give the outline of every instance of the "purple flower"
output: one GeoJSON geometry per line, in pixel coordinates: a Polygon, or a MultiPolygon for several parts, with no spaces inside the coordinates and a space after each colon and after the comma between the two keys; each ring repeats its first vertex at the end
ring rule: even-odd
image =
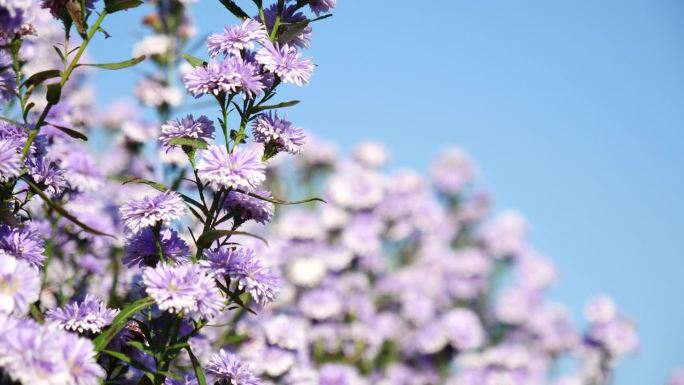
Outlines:
{"type": "Polygon", "coordinates": [[[197,168],[199,177],[202,182],[211,185],[216,191],[225,188],[252,190],[265,180],[265,166],[260,160],[258,154],[251,150],[239,147],[234,149],[232,153],[228,153],[224,147],[212,145],[206,150],[201,150],[202,159],[198,163],[197,168]]]}
{"type": "Polygon", "coordinates": [[[71,383],[78,385],[95,385],[100,384],[105,375],[105,370],[96,363],[96,352],[91,341],[87,339],[79,337],[73,334],[66,333],[64,339],[62,352],[64,361],[67,366],[71,379],[71,383]]]}
{"type": "Polygon", "coordinates": [[[212,59],[204,66],[200,66],[196,67],[190,72],[184,76],[184,82],[189,92],[196,98],[198,98],[205,94],[219,95],[221,93],[235,94],[241,89],[248,98],[252,98],[266,87],[262,82],[263,76],[257,73],[256,67],[253,63],[245,62],[241,57],[229,57],[220,61],[212,59]]]}
{"type": "Polygon", "coordinates": [[[104,174],[100,168],[96,165],[94,159],[85,148],[74,148],[69,150],[68,156],[61,165],[66,171],[65,176],[71,187],[77,191],[86,192],[96,191],[102,187],[104,183],[104,174]]]}
{"type": "Polygon", "coordinates": [[[206,371],[212,380],[211,383],[218,382],[223,385],[258,385],[262,384],[261,380],[253,374],[247,366],[239,360],[235,354],[222,349],[210,359],[206,366],[206,371]]]}
{"type": "Polygon", "coordinates": [[[12,256],[18,259],[23,260],[35,267],[41,267],[45,258],[44,251],[44,241],[40,238],[38,233],[29,227],[13,228],[5,225],[0,227],[0,253],[4,253],[12,256]]]}
{"type": "Polygon", "coordinates": [[[466,185],[474,179],[475,175],[475,169],[468,155],[462,150],[458,148],[450,148],[442,153],[442,154],[432,166],[431,171],[432,178],[435,185],[440,192],[450,195],[457,195],[463,188],[466,185]]]}
{"type": "Polygon", "coordinates": [[[38,300],[39,296],[41,283],[38,271],[23,260],[18,260],[0,250],[0,312],[11,313],[19,315],[27,314],[30,304],[38,300]]]}
{"type": "Polygon", "coordinates": [[[336,0],[316,0],[309,2],[309,4],[311,11],[318,15],[322,13],[328,12],[336,7],[336,0]]]}
{"type": "Polygon", "coordinates": [[[120,210],[122,218],[126,226],[132,231],[137,232],[146,227],[154,226],[158,223],[168,223],[184,216],[186,208],[182,198],[177,192],[172,191],[168,191],[154,196],[147,196],[140,200],[131,201],[122,206],[120,210]]]}
{"type": "Polygon", "coordinates": [[[254,45],[254,41],[263,42],[267,40],[268,36],[264,25],[252,19],[246,19],[241,26],[230,26],[224,27],[223,33],[210,35],[207,40],[210,55],[214,57],[220,54],[226,55],[232,55],[239,56],[242,50],[253,49],[254,45]]]}
{"type": "Polygon", "coordinates": [[[328,363],[321,367],[320,371],[318,385],[354,385],[361,384],[362,381],[357,369],[352,366],[341,364],[336,364],[328,363]]]}
{"type": "Polygon", "coordinates": [[[67,186],[67,182],[64,176],[64,170],[57,166],[57,164],[44,156],[41,156],[32,158],[29,167],[29,173],[36,183],[45,187],[44,191],[50,195],[57,195],[64,191],[67,186]]]}
{"type": "Polygon", "coordinates": [[[274,300],[280,290],[280,280],[279,275],[269,268],[263,267],[262,262],[252,253],[247,253],[234,259],[229,275],[232,279],[237,280],[237,285],[239,289],[249,292],[253,299],[262,306],[274,300]]]}
{"type": "Polygon", "coordinates": [[[186,313],[194,319],[204,318],[209,319],[217,315],[223,307],[223,299],[211,276],[206,274],[198,265],[189,264],[174,266],[162,263],[153,268],[149,267],[145,269],[142,280],[146,288],[146,293],[153,298],[160,309],[174,313],[186,313]]]}
{"type": "MultiPolygon", "coordinates": [[[[0,102],[8,101],[16,96],[16,78],[15,74],[12,70],[12,60],[10,55],[4,50],[0,50],[0,102]]],[[[3,35],[2,31],[10,31],[19,27],[22,20],[22,10],[14,11],[14,16],[11,16],[8,9],[4,9],[0,6],[0,35],[1,37],[3,35]]],[[[10,4],[10,9],[12,9],[10,4]]]]}
{"type": "MultiPolygon", "coordinates": [[[[128,238],[125,247],[125,254],[121,261],[130,267],[137,265],[141,267],[146,266],[155,266],[159,261],[159,251],[157,250],[156,239],[153,229],[149,227],[145,227],[139,232],[133,235],[128,238]]],[[[175,263],[182,263],[187,261],[190,251],[188,245],[180,238],[175,230],[169,229],[161,229],[159,237],[163,256],[165,261],[171,261],[175,263]]]]}
{"type": "Polygon", "coordinates": [[[193,376],[185,376],[185,377],[181,379],[167,378],[165,381],[164,385],[197,385],[199,384],[197,378],[193,376]]]}
{"type": "Polygon", "coordinates": [[[163,144],[168,147],[178,147],[175,145],[171,144],[171,140],[177,138],[188,138],[195,139],[210,140],[214,138],[214,126],[212,121],[207,117],[203,115],[199,116],[196,120],[190,113],[185,118],[181,118],[165,123],[161,128],[161,135],[160,139],[163,144]]]}
{"type": "MultiPolygon", "coordinates": [[[[59,19],[63,17],[66,11],[66,7],[69,0],[42,0],[42,8],[49,9],[51,14],[57,19],[59,19]]],[[[87,12],[94,10],[94,3],[98,0],[86,0],[85,3],[87,12]]]]}
{"type": "Polygon", "coordinates": [[[17,150],[21,145],[17,142],[12,140],[0,139],[0,182],[4,182],[19,175],[22,162],[21,161],[21,155],[17,150]]]}
{"type": "MultiPolygon", "coordinates": [[[[270,222],[274,214],[274,204],[268,201],[254,197],[245,193],[234,191],[230,191],[224,203],[224,210],[231,212],[238,221],[243,222],[250,220],[263,224],[270,222]]],[[[272,197],[269,191],[257,189],[249,193],[268,199],[272,197]]]]}
{"type": "Polygon", "coordinates": [[[64,329],[81,333],[91,333],[96,334],[101,332],[103,328],[110,324],[119,311],[118,309],[109,309],[98,297],[87,295],[81,303],[75,302],[66,305],[62,308],[48,310],[46,314],[46,319],[55,323],[64,329]]]}
{"type": "Polygon", "coordinates": [[[274,147],[275,152],[287,152],[293,154],[298,154],[302,149],[305,143],[305,136],[302,128],[296,127],[289,120],[279,117],[277,113],[268,112],[259,115],[252,123],[252,128],[255,141],[265,144],[267,151],[270,145],[274,147]]]}
{"type": "Polygon", "coordinates": [[[284,83],[292,83],[301,86],[307,83],[313,71],[314,66],[310,58],[302,59],[300,54],[295,47],[285,44],[281,46],[278,43],[274,44],[267,42],[262,49],[257,52],[255,59],[258,63],[262,64],[266,70],[279,76],[284,83]]]}
{"type": "Polygon", "coordinates": [[[485,332],[480,321],[475,313],[468,309],[462,308],[456,308],[447,313],[442,319],[442,323],[452,346],[459,351],[477,349],[484,343],[485,336],[485,332]]]}
{"type": "Polygon", "coordinates": [[[317,289],[304,293],[301,297],[298,304],[302,312],[307,316],[316,320],[324,320],[339,316],[342,312],[342,299],[339,294],[332,290],[328,289],[317,289]]]}
{"type": "MultiPolygon", "coordinates": [[[[281,26],[290,25],[306,20],[307,18],[303,13],[299,11],[295,4],[286,4],[281,14],[278,11],[277,3],[276,5],[275,3],[264,9],[264,18],[268,33],[270,34],[273,30],[276,18],[280,15],[281,26]]],[[[296,36],[292,39],[290,43],[301,48],[308,48],[312,33],[312,27],[308,25],[296,36]]],[[[255,17],[260,20],[259,16],[255,17]]]]}

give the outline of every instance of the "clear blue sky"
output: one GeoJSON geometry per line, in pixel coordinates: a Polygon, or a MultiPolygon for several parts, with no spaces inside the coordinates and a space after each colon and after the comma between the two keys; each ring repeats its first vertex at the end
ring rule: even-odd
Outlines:
{"type": "MultiPolygon", "coordinates": [[[[570,304],[578,316],[585,301],[596,293],[609,293],[637,323],[642,337],[642,352],[620,366],[616,384],[638,385],[663,383],[671,368],[684,362],[684,235],[684,22],[684,2],[677,0],[575,0],[569,1],[497,0],[387,1],[342,0],[334,18],[316,24],[311,54],[318,66],[309,88],[288,90],[283,98],[296,97],[304,102],[289,112],[291,118],[308,129],[348,147],[362,139],[381,139],[394,153],[394,165],[425,169],[434,155],[447,143],[464,147],[480,165],[482,184],[495,193],[497,209],[514,208],[523,212],[531,224],[534,244],[557,261],[562,280],[551,295],[570,304]]],[[[110,45],[95,44],[94,56],[103,61],[128,58],[134,36],[140,36],[140,28],[113,16],[105,27],[113,36],[110,45]]],[[[193,8],[202,35],[235,21],[217,1],[202,0],[193,8]]],[[[98,75],[102,104],[131,91],[134,74],[104,72],[98,75]]],[[[134,11],[132,20],[139,20],[141,11],[134,11]]]]}

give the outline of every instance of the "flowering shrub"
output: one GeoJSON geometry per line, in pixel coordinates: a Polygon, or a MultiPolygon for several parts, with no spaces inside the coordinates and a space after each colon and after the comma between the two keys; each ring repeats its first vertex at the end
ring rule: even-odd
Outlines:
{"type": "Polygon", "coordinates": [[[528,243],[526,221],[514,211],[488,218],[489,197],[473,188],[476,171],[465,152],[453,148],[440,155],[427,178],[410,171],[383,174],[389,154],[379,143],[360,144],[349,159],[339,157],[333,145],[309,136],[279,110],[297,105],[298,101],[277,101],[279,86],[305,86],[316,67],[302,52],[310,45],[313,24],[330,16],[336,0],[279,0],[275,3],[220,1],[239,21],[206,38],[206,55],[190,55],[194,32],[185,0],[155,0],[143,24],[152,32],[133,48],[134,58],[115,63],[91,64],[86,49],[93,40],[108,38],[107,22],[125,18],[126,10],[143,5],[141,0],[0,0],[0,101],[3,107],[0,137],[0,383],[43,384],[323,384],[608,384],[616,363],[639,347],[635,329],[609,297],[599,296],[586,305],[586,332],[574,327],[564,306],[545,300],[544,290],[556,280],[553,264],[528,243]],[[139,108],[125,99],[98,113],[92,104],[94,90],[87,86],[91,71],[124,69],[145,62],[149,68],[134,90],[139,102],[153,112],[154,119],[146,120],[139,108]],[[185,94],[217,106],[218,117],[178,112],[185,94]],[[578,358],[578,369],[558,377],[553,367],[567,355],[578,358]],[[290,202],[282,198],[316,193],[322,197],[290,202]],[[96,145],[85,145],[89,137],[97,137],[96,145]],[[298,156],[289,163],[286,154],[298,156]]]}

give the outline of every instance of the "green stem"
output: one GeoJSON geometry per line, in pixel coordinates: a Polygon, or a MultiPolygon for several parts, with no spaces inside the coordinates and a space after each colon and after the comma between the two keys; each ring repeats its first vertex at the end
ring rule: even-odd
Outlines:
{"type": "MultiPolygon", "coordinates": [[[[107,15],[107,11],[103,10],[96,21],[93,25],[88,33],[86,38],[82,43],[71,62],[62,74],[59,86],[61,88],[65,85],[78,63],[86,48],[92,39],[107,15]]],[[[48,101],[48,102],[41,114],[35,125],[35,128],[30,133],[25,145],[22,150],[22,155],[21,160],[25,159],[32,144],[39,132],[41,127],[44,123],[47,115],[56,102],[54,101],[48,101]]]]}

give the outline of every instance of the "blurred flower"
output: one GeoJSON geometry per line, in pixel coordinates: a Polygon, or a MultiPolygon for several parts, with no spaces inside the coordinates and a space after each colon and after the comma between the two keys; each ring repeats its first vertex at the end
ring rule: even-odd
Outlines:
{"type": "Polygon", "coordinates": [[[27,313],[30,305],[38,300],[40,291],[41,282],[39,276],[38,271],[30,266],[27,262],[16,259],[0,250],[0,313],[13,313],[17,315],[23,315],[27,313]]]}

